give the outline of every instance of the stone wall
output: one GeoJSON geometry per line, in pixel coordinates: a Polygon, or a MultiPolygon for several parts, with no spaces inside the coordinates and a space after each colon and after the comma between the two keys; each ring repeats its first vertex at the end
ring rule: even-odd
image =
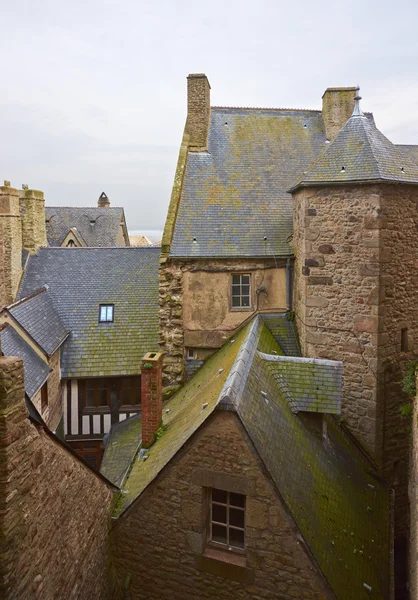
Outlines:
{"type": "Polygon", "coordinates": [[[22,235],[19,208],[19,196],[16,189],[6,186],[0,186],[0,228],[2,229],[3,249],[3,269],[1,274],[4,277],[3,294],[0,298],[0,305],[6,305],[14,301],[18,288],[22,271],[21,267],[22,245],[22,235]]]}
{"type": "Polygon", "coordinates": [[[160,268],[160,349],[165,352],[163,385],[171,390],[184,381],[185,373],[185,348],[195,349],[198,360],[204,359],[223,345],[226,339],[245,321],[257,312],[286,312],[286,274],[285,263],[279,259],[275,262],[271,259],[196,259],[192,261],[177,262],[171,259],[163,259],[160,268]],[[251,273],[251,306],[243,311],[231,308],[231,277],[233,273],[251,273]],[[259,288],[265,289],[257,294],[259,288]]]}
{"type": "Polygon", "coordinates": [[[113,499],[111,488],[62,445],[54,436],[29,421],[24,401],[22,361],[12,357],[2,357],[0,361],[0,514],[1,523],[0,554],[0,596],[6,600],[29,599],[50,600],[60,598],[83,600],[111,600],[120,598],[113,582],[108,541],[109,516],[113,499]]]}
{"type": "Polygon", "coordinates": [[[333,141],[352,114],[354,107],[354,98],[356,94],[356,88],[352,87],[350,88],[327,88],[322,97],[322,112],[325,128],[325,133],[328,140],[333,141]]]}
{"type": "Polygon", "coordinates": [[[416,374],[417,388],[417,395],[414,402],[413,407],[412,436],[412,446],[409,490],[410,508],[410,552],[409,557],[410,575],[409,579],[410,589],[410,598],[412,600],[418,597],[418,370],[416,374]]]}
{"type": "Polygon", "coordinates": [[[287,600],[294,598],[308,600],[331,598],[306,551],[291,519],[286,512],[270,479],[266,477],[257,455],[235,413],[217,411],[141,496],[116,522],[112,533],[117,571],[123,580],[131,574],[130,599],[135,600],[201,600],[219,598],[226,600],[287,600]],[[244,555],[221,551],[207,546],[208,506],[208,490],[211,486],[246,494],[246,550],[244,555]]]}
{"type": "Polygon", "coordinates": [[[205,74],[192,74],[187,77],[187,114],[186,129],[190,136],[190,151],[203,151],[207,150],[207,146],[210,122],[210,84],[205,74]]]}
{"type": "Polygon", "coordinates": [[[378,185],[302,189],[295,194],[294,235],[296,260],[295,273],[295,310],[303,351],[308,356],[342,360],[344,365],[342,414],[345,422],[356,438],[379,465],[388,484],[395,489],[395,564],[398,586],[406,580],[406,557],[408,522],[407,476],[408,470],[408,436],[399,409],[406,399],[401,389],[402,374],[406,363],[411,359],[418,344],[417,298],[418,282],[416,275],[418,263],[418,189],[412,186],[378,185]],[[402,329],[406,331],[407,346],[401,347],[402,329]]]}
{"type": "Polygon", "coordinates": [[[60,348],[48,360],[49,367],[52,369],[48,379],[48,409],[47,426],[54,432],[63,416],[63,404],[61,380],[60,359],[60,348]]]}

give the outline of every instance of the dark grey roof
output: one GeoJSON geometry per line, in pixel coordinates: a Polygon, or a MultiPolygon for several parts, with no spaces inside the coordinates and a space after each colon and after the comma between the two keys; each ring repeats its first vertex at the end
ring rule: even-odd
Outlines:
{"type": "Polygon", "coordinates": [[[260,353],[261,357],[268,362],[267,368],[276,380],[278,385],[289,403],[292,412],[297,413],[301,411],[308,412],[316,412],[330,414],[341,414],[342,374],[342,363],[338,361],[300,357],[273,356],[260,353]]]}
{"type": "Polygon", "coordinates": [[[411,161],[418,165],[418,145],[399,145],[395,146],[405,155],[408,156],[411,161]]]}
{"type": "Polygon", "coordinates": [[[299,356],[301,355],[296,325],[291,319],[290,315],[285,313],[284,314],[276,313],[272,314],[262,314],[261,317],[286,356],[299,356]]]}
{"type": "Polygon", "coordinates": [[[68,332],[63,325],[59,316],[54,308],[49,294],[46,288],[44,287],[36,292],[22,299],[7,307],[8,311],[19,324],[35,341],[48,355],[52,355],[58,347],[62,345],[68,334],[68,332]]]}
{"type": "Polygon", "coordinates": [[[333,184],[371,182],[381,182],[418,183],[418,165],[410,157],[410,153],[403,151],[402,147],[392,144],[377,128],[373,120],[363,114],[353,115],[339,133],[336,138],[322,154],[305,175],[293,186],[292,190],[300,186],[319,185],[326,183],[333,184]]]}
{"type": "Polygon", "coordinates": [[[0,329],[1,351],[6,356],[17,356],[23,360],[24,372],[24,379],[25,391],[31,399],[39,389],[45,382],[49,376],[50,370],[49,366],[40,357],[20,336],[11,325],[7,325],[0,329]]]}
{"type": "Polygon", "coordinates": [[[47,237],[49,246],[60,246],[66,236],[71,228],[76,228],[77,236],[84,242],[86,246],[97,247],[112,247],[117,245],[117,239],[124,213],[123,208],[113,207],[106,208],[90,207],[45,207],[47,237]]]}
{"type": "Polygon", "coordinates": [[[285,192],[302,174],[324,148],[326,141],[321,111],[267,109],[212,108],[208,148],[208,152],[189,152],[170,252],[171,257],[290,256],[294,251],[287,241],[293,230],[292,219],[292,198],[285,192]]]}
{"type": "Polygon", "coordinates": [[[122,248],[40,248],[36,255],[31,255],[22,281],[19,297],[23,297],[44,284],[48,284],[48,294],[64,326],[70,333],[62,349],[61,364],[63,377],[79,377],[138,374],[140,370],[140,361],[146,352],[158,350],[158,271],[160,250],[156,248],[122,248]],[[114,304],[114,323],[98,323],[99,304],[114,304]]]}

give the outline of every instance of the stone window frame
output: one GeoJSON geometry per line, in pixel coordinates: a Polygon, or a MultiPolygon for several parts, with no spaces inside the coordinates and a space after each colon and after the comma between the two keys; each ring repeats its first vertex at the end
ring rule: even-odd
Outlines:
{"type": "Polygon", "coordinates": [[[188,347],[186,349],[186,359],[189,360],[197,360],[197,352],[196,348],[188,347]]]}
{"type": "MultiPolygon", "coordinates": [[[[253,288],[252,273],[247,271],[241,271],[237,272],[230,273],[229,294],[229,305],[230,311],[236,312],[251,311],[253,310],[253,303],[252,292],[253,288]],[[239,283],[234,283],[234,277],[238,277],[242,278],[244,276],[248,276],[249,280],[249,291],[248,295],[249,305],[247,306],[241,304],[238,306],[233,306],[233,297],[234,299],[233,290],[234,286],[240,286],[241,289],[243,285],[248,285],[241,282],[239,283]]],[[[243,294],[240,293],[239,297],[242,301],[243,294]]],[[[247,295],[245,293],[245,298],[247,295]]]]}
{"type": "Polygon", "coordinates": [[[246,546],[246,495],[217,488],[207,488],[208,498],[208,516],[209,520],[207,529],[208,535],[207,543],[212,547],[240,554],[245,554],[246,546]],[[214,540],[213,530],[214,526],[222,527],[226,529],[226,543],[214,540]],[[231,544],[231,531],[242,532],[243,536],[243,545],[242,547],[231,544]],[[231,523],[231,511],[238,511],[238,513],[243,513],[243,527],[231,523]],[[215,507],[225,508],[225,517],[214,517],[213,511],[215,507]],[[225,494],[226,500],[222,501],[219,496],[225,494]],[[242,507],[237,501],[242,499],[242,507]],[[214,493],[217,493],[218,499],[214,493]]]}

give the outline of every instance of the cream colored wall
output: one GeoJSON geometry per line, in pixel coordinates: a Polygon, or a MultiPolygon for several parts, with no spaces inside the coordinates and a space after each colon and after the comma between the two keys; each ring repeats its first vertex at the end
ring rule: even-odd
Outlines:
{"type": "Polygon", "coordinates": [[[213,272],[202,270],[184,272],[183,325],[186,330],[215,330],[234,329],[247,318],[257,309],[269,311],[286,309],[286,279],[285,268],[255,268],[244,264],[234,266],[240,271],[225,271],[213,272]],[[249,310],[239,310],[231,309],[231,279],[233,273],[251,273],[251,296],[252,305],[249,310]],[[258,305],[256,291],[259,286],[264,286],[267,293],[258,293],[258,305]]]}

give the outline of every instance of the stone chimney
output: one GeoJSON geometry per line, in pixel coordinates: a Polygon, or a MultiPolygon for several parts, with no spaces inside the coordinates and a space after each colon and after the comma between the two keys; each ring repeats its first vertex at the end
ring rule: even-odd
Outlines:
{"type": "Polygon", "coordinates": [[[352,114],[354,107],[354,99],[358,88],[352,87],[345,88],[327,88],[322,97],[322,112],[325,128],[325,133],[328,140],[333,141],[341,129],[345,124],[352,114]]]}
{"type": "Polygon", "coordinates": [[[22,227],[22,247],[30,252],[35,253],[39,247],[47,245],[44,193],[37,190],[29,190],[27,185],[23,185],[20,194],[20,198],[19,202],[22,227]]]}
{"type": "Polygon", "coordinates": [[[205,74],[191,74],[187,77],[188,97],[188,106],[186,126],[186,130],[190,136],[189,147],[191,151],[207,151],[208,138],[210,123],[210,85],[208,79],[205,74]]]}
{"type": "Polygon", "coordinates": [[[106,194],[103,192],[102,192],[98,200],[97,204],[99,208],[109,208],[110,206],[110,201],[106,194]]]}
{"type": "Polygon", "coordinates": [[[22,231],[19,204],[19,194],[17,190],[10,187],[10,182],[5,181],[3,186],[0,186],[0,226],[1,232],[0,237],[2,261],[0,265],[0,275],[3,280],[0,286],[0,306],[9,304],[15,300],[22,272],[21,262],[22,260],[22,231]]]}
{"type": "Polygon", "coordinates": [[[141,371],[141,393],[142,415],[142,447],[147,448],[151,446],[155,441],[156,433],[161,425],[162,421],[162,367],[163,353],[150,352],[146,354],[142,360],[141,371]]]}

